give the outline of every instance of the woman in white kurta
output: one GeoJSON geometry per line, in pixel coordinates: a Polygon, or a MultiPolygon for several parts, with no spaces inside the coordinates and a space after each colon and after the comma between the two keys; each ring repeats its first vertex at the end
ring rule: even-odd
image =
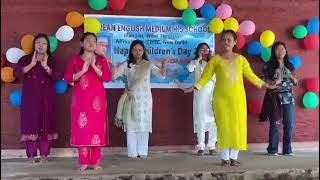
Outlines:
{"type": "MultiPolygon", "coordinates": [[[[212,105],[212,95],[216,79],[214,74],[210,81],[200,90],[194,91],[193,102],[194,131],[197,135],[198,143],[196,147],[198,150],[197,155],[201,156],[204,155],[205,143],[205,132],[208,132],[208,140],[207,147],[211,156],[215,153],[215,146],[217,139],[217,131],[212,105]]],[[[208,44],[204,43],[200,43],[196,50],[196,55],[195,60],[192,60],[187,66],[188,71],[193,72],[195,83],[199,80],[204,69],[211,55],[210,50],[208,44]]]]}
{"type": "MultiPolygon", "coordinates": [[[[167,60],[163,61],[161,69],[156,66],[149,61],[146,54],[146,50],[144,45],[141,40],[134,40],[131,45],[129,52],[130,52],[128,62],[123,63],[117,68],[115,68],[113,76],[114,80],[120,76],[125,75],[128,83],[124,95],[120,98],[124,97],[123,110],[123,115],[122,119],[124,123],[124,131],[127,132],[127,139],[128,157],[140,157],[142,158],[147,156],[148,152],[148,147],[149,133],[152,133],[152,99],[150,79],[151,73],[161,78],[165,78],[167,64],[167,60]]],[[[119,104],[118,107],[119,110],[119,104]]]]}

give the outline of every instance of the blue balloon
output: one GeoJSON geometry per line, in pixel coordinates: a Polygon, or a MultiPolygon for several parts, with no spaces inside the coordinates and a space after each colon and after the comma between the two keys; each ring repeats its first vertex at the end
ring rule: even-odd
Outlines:
{"type": "Polygon", "coordinates": [[[263,47],[261,43],[257,41],[251,41],[249,44],[248,42],[247,51],[249,55],[259,55],[262,51],[263,47]]]}
{"type": "Polygon", "coordinates": [[[310,34],[318,34],[319,32],[319,19],[320,18],[317,17],[313,18],[308,21],[307,28],[307,33],[310,34]]]}
{"type": "Polygon", "coordinates": [[[20,107],[21,105],[21,98],[22,94],[21,90],[15,90],[17,91],[13,91],[10,95],[9,98],[10,102],[13,106],[20,107]]]}
{"type": "Polygon", "coordinates": [[[57,94],[62,94],[67,90],[67,86],[68,86],[66,82],[63,80],[57,80],[55,83],[55,89],[57,94]]]}
{"type": "Polygon", "coordinates": [[[200,12],[201,16],[208,20],[210,20],[216,16],[216,12],[215,8],[212,4],[208,3],[206,3],[201,7],[200,12]]]}
{"type": "Polygon", "coordinates": [[[301,58],[300,57],[296,55],[293,55],[289,57],[289,61],[291,62],[295,69],[301,68],[300,67],[302,64],[301,58]]]}

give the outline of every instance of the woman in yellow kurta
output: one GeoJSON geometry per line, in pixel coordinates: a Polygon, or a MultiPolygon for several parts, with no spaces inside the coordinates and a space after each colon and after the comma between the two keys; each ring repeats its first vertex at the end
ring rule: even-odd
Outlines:
{"type": "Polygon", "coordinates": [[[244,86],[243,77],[244,77],[259,88],[263,87],[272,88],[272,86],[266,83],[254,74],[248,62],[244,56],[233,52],[233,48],[236,44],[237,35],[233,31],[229,30],[222,33],[222,46],[223,52],[212,57],[205,68],[198,82],[193,87],[183,90],[186,92],[192,92],[195,88],[198,90],[202,88],[211,78],[216,73],[216,85],[213,94],[213,107],[216,120],[218,135],[218,145],[221,149],[222,166],[237,166],[240,164],[237,160],[239,150],[247,150],[247,120],[246,97],[244,86]]]}

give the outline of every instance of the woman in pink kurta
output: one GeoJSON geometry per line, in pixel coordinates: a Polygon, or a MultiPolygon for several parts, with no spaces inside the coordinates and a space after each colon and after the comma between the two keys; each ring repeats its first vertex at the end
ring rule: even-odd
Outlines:
{"type": "Polygon", "coordinates": [[[104,81],[110,81],[112,76],[108,66],[107,61],[104,57],[94,54],[97,39],[94,33],[85,33],[81,39],[81,49],[80,54],[71,58],[68,63],[64,78],[69,83],[74,83],[72,96],[71,113],[72,124],[71,122],[71,146],[77,146],[79,151],[80,170],[82,171],[86,169],[89,165],[93,165],[95,169],[100,169],[101,153],[101,146],[104,146],[108,144],[108,132],[107,134],[108,120],[106,110],[106,93],[103,84],[104,81]]]}

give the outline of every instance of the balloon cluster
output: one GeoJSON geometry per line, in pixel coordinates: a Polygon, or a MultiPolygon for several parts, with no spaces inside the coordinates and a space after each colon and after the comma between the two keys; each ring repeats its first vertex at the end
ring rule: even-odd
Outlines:
{"type": "Polygon", "coordinates": [[[126,2],[126,0],[88,0],[89,7],[93,9],[94,10],[102,10],[106,8],[107,6],[111,8],[112,10],[116,10],[119,11],[124,9],[126,2]]]}
{"type": "Polygon", "coordinates": [[[317,107],[319,103],[319,98],[317,94],[315,94],[319,92],[319,77],[311,77],[306,80],[306,86],[307,92],[303,95],[303,99],[302,101],[305,108],[309,109],[313,109],[317,107]]]}
{"type": "Polygon", "coordinates": [[[209,28],[209,29],[212,33],[217,34],[221,33],[224,29],[227,30],[229,29],[234,31],[237,32],[239,28],[239,24],[237,20],[235,18],[231,17],[232,13],[232,8],[227,4],[220,4],[216,10],[215,6],[210,3],[205,3],[205,0],[172,0],[172,6],[178,10],[182,10],[183,11],[182,16],[182,20],[184,24],[191,26],[195,24],[196,22],[197,16],[195,10],[199,9],[202,17],[210,21],[209,28]],[[223,22],[222,19],[226,19],[223,22]]]}
{"type": "MultiPolygon", "coordinates": [[[[50,53],[54,53],[58,47],[58,42],[67,42],[71,40],[74,36],[74,32],[73,28],[79,27],[83,24],[84,20],[84,18],[82,14],[76,11],[70,11],[66,16],[66,25],[59,27],[55,34],[56,35],[51,35],[48,37],[50,46],[50,53]]],[[[9,62],[14,64],[18,62],[21,57],[25,55],[31,54],[33,50],[33,42],[35,37],[31,34],[26,34],[20,39],[21,49],[17,47],[9,48],[6,52],[6,58],[9,62]]]]}
{"type": "MultiPolygon", "coordinates": [[[[209,31],[215,34],[219,34],[224,30],[231,30],[237,33],[237,43],[236,48],[241,49],[245,46],[246,42],[246,36],[250,36],[254,33],[256,28],[254,22],[250,20],[244,20],[239,24],[238,20],[234,17],[232,17],[232,9],[230,5],[223,3],[216,8],[211,3],[207,3],[202,0],[184,0],[172,0],[172,6],[179,10],[183,10],[182,17],[182,21],[187,25],[192,25],[196,23],[196,14],[194,9],[200,9],[200,13],[202,17],[210,21],[209,24],[209,31]]],[[[271,30],[266,30],[261,33],[260,37],[260,41],[253,41],[248,43],[247,48],[247,54],[254,56],[260,56],[264,62],[269,62],[271,55],[271,47],[276,39],[274,32],[271,30]]]]}
{"type": "MultiPolygon", "coordinates": [[[[237,33],[237,41],[236,48],[241,49],[246,45],[246,36],[250,36],[254,33],[256,28],[254,22],[250,20],[244,20],[239,24],[238,20],[232,16],[232,8],[227,4],[220,4],[215,11],[214,6],[206,3],[201,9],[201,16],[209,20],[210,20],[209,29],[212,33],[217,34],[221,33],[224,30],[232,30],[237,33]]],[[[247,47],[247,51],[249,55],[261,55],[261,57],[266,63],[270,59],[271,51],[268,47],[273,44],[275,37],[272,31],[269,30],[262,33],[260,38],[260,42],[257,41],[249,42],[247,47]]]]}
{"type": "MultiPolygon", "coordinates": [[[[319,18],[317,17],[313,17],[315,18],[312,18],[308,21],[307,26],[302,25],[298,25],[293,28],[292,31],[292,36],[297,39],[303,39],[303,42],[305,49],[310,50],[314,50],[319,48],[319,18]]],[[[303,95],[302,102],[304,107],[308,109],[313,109],[317,107],[319,103],[319,98],[317,94],[315,94],[319,92],[319,78],[317,77],[311,77],[313,78],[308,78],[306,81],[306,86],[307,92],[303,95]]],[[[302,64],[301,59],[299,56],[294,55],[289,57],[289,60],[293,65],[295,69],[299,68],[302,64]]]]}
{"type": "Polygon", "coordinates": [[[292,31],[292,36],[297,39],[303,39],[304,47],[308,50],[314,50],[319,48],[319,19],[318,17],[314,17],[309,20],[307,26],[302,25],[298,25],[293,28],[292,31]]]}
{"type": "Polygon", "coordinates": [[[2,54],[1,55],[1,79],[2,81],[7,83],[11,83],[15,81],[14,73],[13,72],[13,68],[8,66],[5,65],[7,65],[7,61],[6,57],[2,54]]]}
{"type": "MultiPolygon", "coordinates": [[[[207,3],[203,0],[172,0],[173,7],[179,10],[183,10],[182,19],[183,23],[190,26],[195,24],[197,16],[195,10],[200,8],[200,15],[204,18],[209,21],[209,31],[215,34],[219,34],[224,30],[232,30],[237,33],[237,48],[240,49],[244,47],[246,43],[246,36],[252,35],[255,31],[255,25],[253,21],[249,20],[244,20],[239,24],[238,20],[232,16],[232,9],[230,5],[224,3],[220,4],[216,9],[212,3],[207,3]]],[[[269,59],[271,50],[264,50],[263,59],[269,59]]],[[[269,38],[269,34],[266,34],[263,40],[266,46],[271,43],[269,38]]],[[[260,52],[251,52],[254,54],[260,54],[262,49],[259,50],[259,47],[254,47],[260,52]]]]}
{"type": "Polygon", "coordinates": [[[10,83],[14,82],[16,78],[14,76],[14,70],[12,67],[8,66],[7,67],[7,62],[11,62],[13,59],[18,58],[19,58],[18,60],[24,55],[25,55],[24,51],[20,49],[16,48],[11,48],[7,51],[6,55],[8,56],[3,56],[5,55],[1,54],[1,81],[8,83],[10,83]],[[16,51],[19,53],[14,53],[14,51],[16,51]],[[10,60],[7,59],[9,58],[10,60]],[[9,53],[9,57],[8,55],[9,53]]]}
{"type": "Polygon", "coordinates": [[[196,14],[195,9],[200,9],[204,4],[205,0],[172,0],[172,6],[178,10],[182,10],[183,11],[182,16],[182,20],[184,24],[191,26],[195,24],[197,19],[197,15],[196,14]]]}
{"type": "Polygon", "coordinates": [[[249,42],[247,48],[247,52],[249,55],[256,56],[260,56],[261,58],[264,62],[268,62],[270,60],[271,54],[271,47],[275,41],[275,35],[273,31],[271,30],[264,30],[260,35],[260,41],[253,41],[249,42]]]}

